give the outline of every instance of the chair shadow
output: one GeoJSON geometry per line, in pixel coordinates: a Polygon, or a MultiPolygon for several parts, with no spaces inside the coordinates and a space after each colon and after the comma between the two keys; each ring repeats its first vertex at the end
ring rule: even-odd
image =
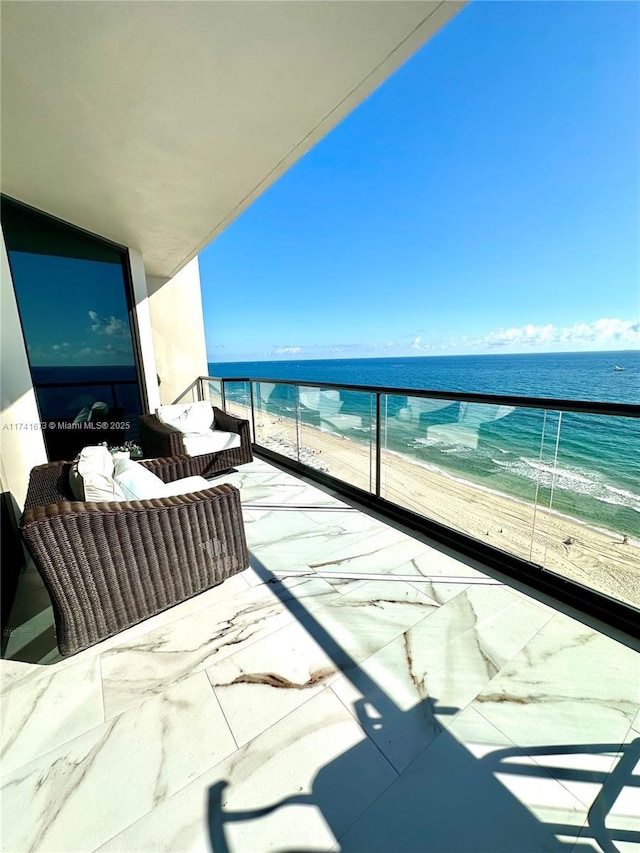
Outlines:
{"type": "MultiPolygon", "coordinates": [[[[233,827],[263,818],[283,808],[307,806],[318,811],[338,842],[333,849],[348,853],[404,853],[433,850],[439,853],[515,853],[539,853],[543,851],[572,851],[577,842],[596,842],[604,853],[618,853],[617,843],[640,842],[640,832],[608,829],[604,821],[624,786],[639,784],[632,776],[640,747],[640,738],[629,745],[605,744],[494,750],[479,760],[442,725],[436,715],[453,715],[460,709],[441,707],[435,697],[427,698],[409,711],[402,711],[379,685],[369,677],[317,621],[286,594],[286,590],[253,554],[251,560],[254,570],[292,612],[301,625],[363,695],[353,708],[367,738],[318,770],[309,794],[295,793],[265,806],[236,810],[227,808],[228,782],[223,779],[210,787],[208,794],[208,833],[213,853],[229,853],[233,848],[233,827]],[[497,773],[560,781],[569,780],[596,782],[602,786],[583,827],[581,819],[574,825],[537,819],[497,778],[497,773]],[[354,819],[351,803],[366,779],[371,762],[372,743],[378,745],[387,733],[400,733],[419,719],[427,743],[408,766],[354,819]],[[610,774],[558,769],[527,761],[528,756],[612,752],[623,754],[610,774]],[[512,763],[520,756],[523,763],[512,763]]],[[[296,845],[289,849],[279,846],[278,853],[295,853],[320,849],[296,845]]],[[[590,845],[580,849],[599,849],[590,845]]]]}
{"type": "MultiPolygon", "coordinates": [[[[640,776],[634,775],[634,771],[640,760],[640,736],[623,745],[612,743],[583,744],[578,747],[571,745],[527,748],[526,755],[536,760],[536,767],[530,764],[522,765],[513,762],[505,763],[510,759],[522,755],[522,750],[514,749],[497,750],[480,760],[494,773],[543,777],[551,773],[556,780],[600,785],[600,791],[589,808],[586,826],[587,831],[582,833],[582,837],[591,837],[597,842],[604,853],[619,853],[615,841],[630,845],[640,845],[640,814],[638,818],[639,830],[612,829],[606,826],[606,820],[615,802],[625,788],[640,788],[640,776]],[[544,756],[556,756],[576,754],[602,755],[616,753],[621,756],[613,769],[608,773],[580,768],[551,766],[547,768],[541,760],[544,756]]],[[[566,831],[566,827],[557,824],[555,831],[566,831]]]]}

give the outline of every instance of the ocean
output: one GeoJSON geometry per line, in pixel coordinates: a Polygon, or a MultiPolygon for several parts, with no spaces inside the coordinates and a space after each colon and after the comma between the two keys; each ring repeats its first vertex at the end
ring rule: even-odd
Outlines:
{"type": "MultiPolygon", "coordinates": [[[[385,402],[383,433],[386,447],[448,474],[519,499],[543,505],[597,527],[640,538],[640,419],[566,413],[521,408],[499,410],[456,404],[433,408],[405,395],[390,395],[385,402]]],[[[608,352],[252,362],[209,364],[210,376],[371,385],[410,389],[456,391],[633,404],[640,405],[640,351],[608,352]]],[[[358,442],[369,442],[373,429],[370,394],[340,391],[339,417],[328,415],[322,426],[358,442]]],[[[269,390],[268,410],[285,418],[296,415],[291,389],[277,385],[269,390]]],[[[247,388],[239,384],[228,388],[228,397],[244,403],[248,401],[247,388]]]]}

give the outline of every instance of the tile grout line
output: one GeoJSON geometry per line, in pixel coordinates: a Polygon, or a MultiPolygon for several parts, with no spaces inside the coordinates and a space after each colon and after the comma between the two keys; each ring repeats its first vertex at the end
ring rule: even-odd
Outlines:
{"type": "MultiPolygon", "coordinates": [[[[364,810],[351,821],[337,837],[334,845],[328,850],[333,851],[339,843],[341,838],[359,821],[363,819],[364,817],[389,790],[401,776],[404,771],[398,771],[390,759],[364,729],[358,719],[351,713],[341,697],[336,694],[331,685],[327,688],[331,690],[332,694],[339,700],[347,712],[361,729],[366,739],[373,745],[384,760],[391,768],[395,775],[393,779],[383,789],[369,804],[364,810]]],[[[429,746],[438,738],[436,737],[429,746]]]]}
{"type": "Polygon", "coordinates": [[[306,571],[302,569],[272,569],[273,576],[280,579],[288,577],[303,576],[312,573],[316,576],[327,580],[350,580],[395,581],[407,583],[430,583],[434,584],[443,583],[466,585],[491,586],[500,586],[512,589],[502,582],[489,578],[480,578],[457,575],[430,575],[395,574],[389,571],[379,573],[371,572],[356,572],[340,571],[323,573],[311,568],[306,571]]]}
{"type": "MultiPolygon", "coordinates": [[[[354,717],[355,722],[359,725],[367,739],[373,744],[384,759],[391,767],[396,775],[389,783],[372,801],[339,835],[334,845],[330,850],[332,852],[341,839],[358,821],[362,820],[365,816],[388,791],[405,772],[411,767],[415,760],[420,756],[434,744],[445,730],[444,727],[424,749],[420,750],[414,758],[402,771],[398,771],[392,762],[385,754],[375,741],[371,738],[361,725],[359,721],[354,717]]],[[[334,695],[340,700],[352,717],[353,716],[341,698],[330,687],[334,695]]]]}
{"type": "Polygon", "coordinates": [[[102,656],[100,653],[98,656],[98,666],[100,685],[100,692],[102,703],[102,714],[103,722],[106,723],[106,707],[104,691],[104,681],[102,669],[102,656]]]}
{"type": "Polygon", "coordinates": [[[210,689],[226,723],[236,748],[235,752],[240,748],[232,728],[222,705],[206,669],[199,671],[204,674],[208,685],[210,689]]]}
{"type": "Polygon", "coordinates": [[[391,759],[387,756],[379,745],[369,734],[364,728],[359,720],[352,712],[347,705],[347,703],[337,694],[333,688],[333,683],[329,683],[327,687],[343,706],[353,720],[358,726],[367,740],[373,745],[384,759],[387,764],[392,768],[397,778],[401,775],[401,771],[396,768],[391,759]]]}

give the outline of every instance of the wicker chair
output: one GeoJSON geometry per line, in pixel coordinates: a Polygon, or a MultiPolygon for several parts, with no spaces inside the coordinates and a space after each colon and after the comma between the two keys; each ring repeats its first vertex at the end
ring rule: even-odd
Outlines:
{"type": "MultiPolygon", "coordinates": [[[[74,501],[68,486],[70,463],[54,462],[33,468],[20,529],[52,601],[58,647],[62,656],[71,655],[218,584],[248,567],[248,555],[238,489],[226,484],[179,496],[129,502],[91,503],[74,501]]],[[[181,476],[181,460],[153,459],[141,463],[167,483],[181,476]]]]}
{"type": "Polygon", "coordinates": [[[182,433],[178,430],[161,422],[156,415],[144,415],[139,418],[140,441],[144,457],[174,457],[181,468],[175,478],[197,475],[208,476],[220,473],[241,464],[251,462],[253,458],[252,454],[249,422],[235,417],[214,406],[211,413],[217,429],[240,434],[241,446],[214,453],[191,457],[186,453],[182,433]]]}

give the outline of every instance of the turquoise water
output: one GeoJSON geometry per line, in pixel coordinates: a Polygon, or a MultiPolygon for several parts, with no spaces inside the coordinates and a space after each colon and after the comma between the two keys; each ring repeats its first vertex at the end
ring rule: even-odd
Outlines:
{"type": "MultiPolygon", "coordinates": [[[[403,394],[383,398],[383,433],[387,447],[457,477],[524,500],[548,505],[559,511],[595,525],[640,538],[640,420],[549,411],[520,408],[501,410],[455,404],[425,412],[425,405],[403,394]]],[[[343,383],[419,389],[488,393],[640,404],[640,351],[616,352],[307,361],[209,364],[210,375],[343,383]]],[[[323,426],[357,441],[368,441],[373,429],[371,395],[344,391],[323,415],[323,426]]],[[[268,410],[291,418],[295,410],[295,389],[277,385],[269,389],[268,410]]],[[[247,390],[240,386],[229,388],[230,395],[240,400],[247,390]]],[[[302,415],[314,423],[312,411],[302,415]]]]}

